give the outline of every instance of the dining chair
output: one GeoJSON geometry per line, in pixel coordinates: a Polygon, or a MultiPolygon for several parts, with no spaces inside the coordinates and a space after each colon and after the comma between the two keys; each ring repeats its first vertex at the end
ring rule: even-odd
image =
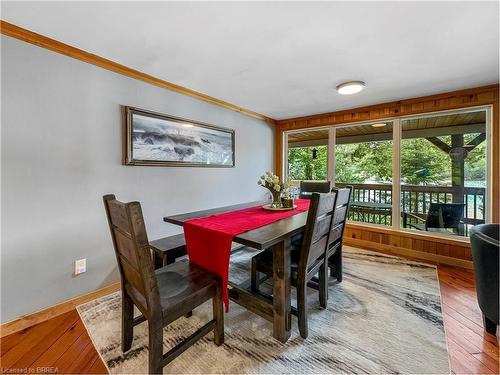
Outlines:
{"type": "MultiPolygon", "coordinates": [[[[291,284],[297,288],[297,309],[292,309],[292,313],[297,314],[298,318],[300,335],[305,339],[308,335],[307,308],[307,284],[313,276],[319,273],[319,296],[320,306],[325,308],[327,304],[327,290],[328,286],[327,275],[327,262],[326,258],[336,198],[336,192],[329,193],[312,193],[304,235],[300,248],[291,248],[291,284]]],[[[268,249],[252,257],[251,286],[255,291],[259,291],[261,282],[259,273],[264,273],[268,279],[273,273],[273,251],[268,249]]]]}
{"type": "Polygon", "coordinates": [[[350,201],[353,188],[352,186],[348,186],[340,189],[334,188],[331,190],[337,194],[333,217],[332,228],[330,234],[327,253],[328,264],[330,271],[330,276],[335,277],[340,282],[342,282],[342,256],[343,236],[348,214],[350,201]]]}
{"type": "Polygon", "coordinates": [[[103,198],[121,279],[122,301],[122,349],[124,353],[131,348],[133,337],[133,327],[147,320],[149,335],[149,356],[148,365],[149,373],[163,373],[161,369],[213,329],[214,335],[214,343],[218,346],[224,343],[224,328],[223,307],[221,293],[221,281],[217,276],[185,260],[176,262],[155,270],[140,203],[136,202],[124,203],[116,200],[115,195],[105,195],[103,198]],[[205,302],[212,298],[213,319],[163,355],[163,328],[205,302]],[[134,304],[142,314],[134,319],[134,304]]]}
{"type": "Polygon", "coordinates": [[[331,189],[331,181],[300,181],[300,199],[310,199],[313,192],[320,193],[329,193],[331,189]]]}

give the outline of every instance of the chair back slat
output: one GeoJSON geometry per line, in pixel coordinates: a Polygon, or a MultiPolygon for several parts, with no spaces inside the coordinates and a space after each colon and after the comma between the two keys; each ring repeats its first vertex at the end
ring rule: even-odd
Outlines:
{"type": "Polygon", "coordinates": [[[339,188],[334,188],[331,190],[337,192],[337,200],[336,204],[337,208],[340,206],[348,206],[351,197],[352,191],[352,186],[346,186],[345,188],[337,189],[339,188]]]}
{"type": "Polygon", "coordinates": [[[337,225],[345,222],[346,220],[347,215],[348,207],[347,205],[343,206],[337,206],[334,213],[333,224],[332,226],[336,226],[337,225]]]}
{"type": "Polygon", "coordinates": [[[126,282],[128,284],[138,291],[142,295],[145,297],[146,293],[146,289],[144,281],[140,272],[125,259],[126,258],[121,257],[120,262],[121,260],[121,268],[123,271],[126,282]]]}
{"type": "Polygon", "coordinates": [[[323,194],[313,193],[311,197],[311,201],[308,213],[307,222],[299,262],[299,277],[305,277],[308,270],[312,264],[322,257],[325,257],[329,241],[328,240],[332,221],[336,198],[336,192],[323,194]]]}
{"type": "Polygon", "coordinates": [[[132,229],[125,204],[121,202],[115,200],[111,200],[105,201],[106,207],[110,221],[114,228],[118,229],[125,234],[130,236],[132,233],[132,229]]]}
{"type": "Polygon", "coordinates": [[[114,237],[116,241],[117,245],[117,250],[121,258],[125,260],[138,272],[139,268],[139,263],[138,259],[136,255],[135,244],[133,240],[128,236],[121,231],[116,228],[113,228],[114,237]]]}
{"type": "Polygon", "coordinates": [[[342,223],[332,227],[330,234],[329,243],[330,246],[335,243],[341,240],[343,234],[344,224],[342,223]]]}
{"type": "Polygon", "coordinates": [[[308,266],[307,269],[309,269],[311,264],[312,264],[317,260],[323,256],[324,256],[328,242],[328,234],[326,234],[317,241],[311,244],[310,248],[309,249],[309,253],[307,262],[308,266]]]}
{"type": "Polygon", "coordinates": [[[330,229],[331,225],[331,221],[332,217],[331,212],[330,214],[326,214],[318,218],[315,224],[313,233],[312,238],[312,243],[319,241],[321,238],[327,235],[330,229]]]}
{"type": "Polygon", "coordinates": [[[154,266],[143,217],[141,207],[138,202],[123,203],[117,200],[114,195],[107,195],[103,197],[109,225],[122,282],[122,287],[128,291],[141,311],[148,311],[150,307],[156,305],[155,301],[159,300],[158,289],[154,272],[154,266]]]}

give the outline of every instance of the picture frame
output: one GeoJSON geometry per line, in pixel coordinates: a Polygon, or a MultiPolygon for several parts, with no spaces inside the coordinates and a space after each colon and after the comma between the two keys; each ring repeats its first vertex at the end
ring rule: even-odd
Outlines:
{"type": "Polygon", "coordinates": [[[125,117],[123,155],[123,164],[132,166],[195,167],[230,168],[235,166],[235,130],[221,127],[201,122],[128,106],[124,106],[125,117]]]}

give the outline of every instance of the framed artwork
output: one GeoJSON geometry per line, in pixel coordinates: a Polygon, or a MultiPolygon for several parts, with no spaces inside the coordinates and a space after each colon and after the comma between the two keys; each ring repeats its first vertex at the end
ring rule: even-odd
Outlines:
{"type": "Polygon", "coordinates": [[[190,166],[213,167],[235,167],[235,134],[234,130],[163,114],[126,106],[125,111],[126,116],[125,127],[124,164],[129,165],[162,166],[190,166]]]}

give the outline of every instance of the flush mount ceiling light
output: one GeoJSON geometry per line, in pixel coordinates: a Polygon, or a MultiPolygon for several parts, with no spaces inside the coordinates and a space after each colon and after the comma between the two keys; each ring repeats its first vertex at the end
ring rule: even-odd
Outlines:
{"type": "Polygon", "coordinates": [[[385,123],[378,123],[370,125],[375,128],[385,127],[387,124],[385,123]]]}
{"type": "Polygon", "coordinates": [[[365,83],[361,81],[349,81],[351,82],[346,82],[338,85],[337,84],[336,89],[339,94],[345,95],[349,95],[357,93],[363,90],[365,86],[365,83]]]}

